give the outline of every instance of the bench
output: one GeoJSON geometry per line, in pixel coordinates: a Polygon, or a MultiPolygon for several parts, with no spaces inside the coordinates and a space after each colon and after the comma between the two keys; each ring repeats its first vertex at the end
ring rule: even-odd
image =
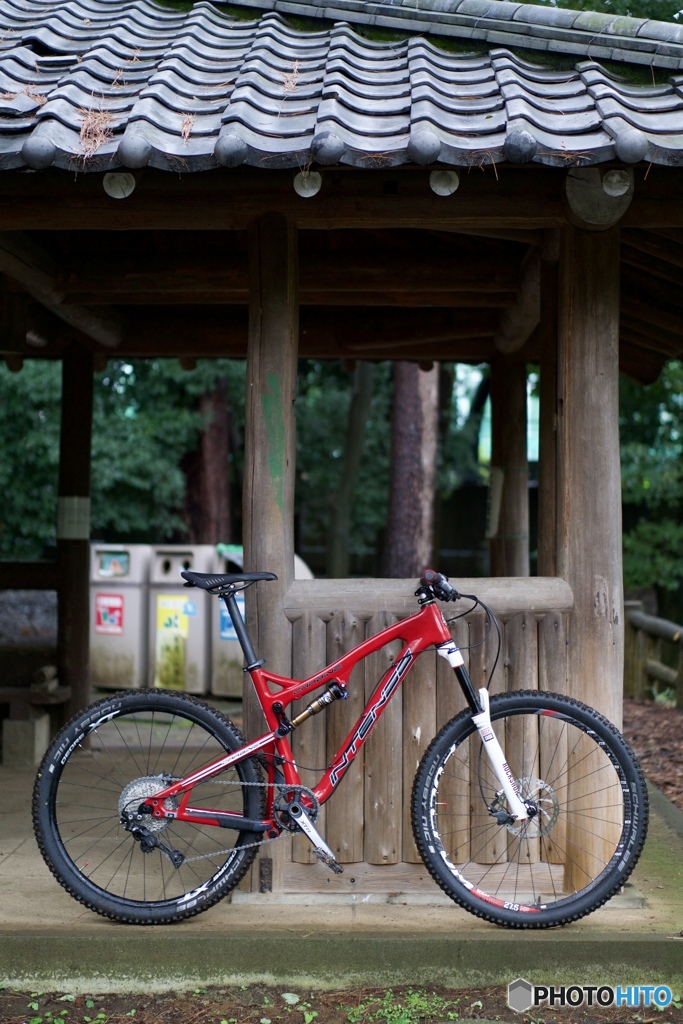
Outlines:
{"type": "Polygon", "coordinates": [[[71,699],[71,687],[59,686],[48,692],[36,686],[22,686],[0,686],[0,705],[9,705],[9,716],[2,721],[2,761],[5,766],[37,766],[50,743],[54,713],[71,699]]]}

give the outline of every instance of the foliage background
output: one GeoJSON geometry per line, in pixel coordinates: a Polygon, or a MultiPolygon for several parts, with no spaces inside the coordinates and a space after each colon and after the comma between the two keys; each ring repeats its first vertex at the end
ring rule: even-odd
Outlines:
{"type": "MultiPolygon", "coordinates": [[[[196,448],[203,425],[197,402],[221,377],[227,381],[233,441],[227,472],[235,484],[235,504],[239,505],[243,455],[245,362],[236,360],[203,360],[189,373],[173,360],[114,361],[96,375],[93,436],[92,538],[111,541],[163,543],[186,540],[184,457],[196,448]]],[[[664,602],[683,608],[683,363],[671,360],[655,383],[645,388],[623,378],[621,386],[621,448],[624,507],[624,573],[627,588],[656,588],[664,602]]],[[[29,559],[47,556],[55,540],[58,470],[61,371],[59,362],[27,361],[20,374],[0,367],[0,484],[4,504],[0,520],[0,558],[29,559]]],[[[343,455],[351,394],[351,376],[336,362],[304,360],[300,365],[297,411],[297,545],[324,548],[343,455]]],[[[351,535],[356,552],[380,547],[387,514],[392,387],[390,362],[377,365],[363,461],[354,496],[351,535]]],[[[441,369],[445,379],[439,453],[440,504],[450,501],[464,485],[485,484],[487,468],[476,461],[478,420],[468,415],[477,391],[486,385],[485,375],[464,374],[448,364],[441,369]]],[[[445,542],[455,525],[442,515],[445,542]]]]}

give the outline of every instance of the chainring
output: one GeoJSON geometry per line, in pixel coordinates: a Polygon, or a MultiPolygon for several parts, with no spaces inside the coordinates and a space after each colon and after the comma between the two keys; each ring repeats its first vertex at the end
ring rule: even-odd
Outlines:
{"type": "Polygon", "coordinates": [[[320,809],[320,804],[313,791],[303,786],[283,786],[275,797],[273,803],[273,815],[284,830],[291,832],[300,832],[300,826],[287,814],[287,805],[293,802],[299,802],[313,823],[317,819],[320,809]]]}

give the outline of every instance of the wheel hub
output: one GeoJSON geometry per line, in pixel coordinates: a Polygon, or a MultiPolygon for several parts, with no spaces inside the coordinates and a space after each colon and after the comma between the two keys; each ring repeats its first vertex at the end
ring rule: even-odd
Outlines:
{"type": "MultiPolygon", "coordinates": [[[[167,783],[163,776],[148,776],[136,779],[127,784],[121,792],[118,803],[119,814],[137,815],[139,806],[147,800],[166,787],[167,783]]],[[[145,814],[142,818],[145,828],[152,833],[159,833],[168,827],[171,819],[155,818],[150,814],[145,814]]],[[[168,810],[172,810],[178,807],[177,798],[173,797],[164,801],[163,807],[168,810]]]]}
{"type": "Polygon", "coordinates": [[[548,834],[558,820],[560,809],[559,801],[552,787],[546,782],[538,778],[524,777],[516,780],[517,789],[523,802],[535,809],[535,813],[526,820],[506,822],[505,826],[510,833],[514,835],[523,834],[524,838],[529,839],[548,834]]]}

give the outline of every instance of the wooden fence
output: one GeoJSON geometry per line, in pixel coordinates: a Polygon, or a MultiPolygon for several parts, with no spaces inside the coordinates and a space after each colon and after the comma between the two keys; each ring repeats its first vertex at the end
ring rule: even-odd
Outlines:
{"type": "Polygon", "coordinates": [[[624,696],[642,699],[652,695],[659,687],[673,689],[676,693],[676,705],[683,708],[683,626],[661,618],[644,614],[642,602],[632,601],[625,604],[626,629],[625,635],[624,682],[624,696]],[[669,649],[676,667],[662,660],[662,643],[670,644],[669,649]]]}
{"type": "MultiPolygon", "coordinates": [[[[353,874],[360,880],[364,866],[396,866],[396,890],[406,891],[406,868],[419,862],[410,827],[410,800],[413,778],[423,753],[440,727],[466,706],[450,666],[432,650],[421,655],[331,801],[321,812],[321,830],[341,863],[358,865],[353,874]]],[[[567,676],[567,621],[574,602],[569,584],[556,578],[458,580],[460,590],[478,594],[499,618],[502,635],[502,649],[490,689],[493,694],[508,689],[544,689],[565,692],[567,676]]],[[[293,631],[293,676],[306,677],[386,626],[417,611],[411,581],[378,580],[346,581],[295,581],[286,597],[285,610],[293,631]]],[[[401,644],[395,643],[361,662],[351,677],[350,696],[294,733],[294,751],[305,784],[313,785],[319,774],[302,770],[306,766],[324,768],[360,714],[366,700],[401,644]]],[[[475,686],[486,685],[498,645],[494,630],[485,643],[486,619],[480,608],[453,622],[452,632],[463,653],[475,686]]],[[[349,887],[346,874],[339,882],[323,869],[300,870],[313,861],[308,841],[295,837],[291,845],[290,891],[306,887],[314,873],[328,888],[349,887]]],[[[456,606],[442,606],[448,618],[468,608],[464,601],[456,606]]],[[[364,891],[373,888],[370,869],[363,875],[364,891]]],[[[378,889],[386,889],[387,872],[374,871],[385,876],[378,889]]]]}

